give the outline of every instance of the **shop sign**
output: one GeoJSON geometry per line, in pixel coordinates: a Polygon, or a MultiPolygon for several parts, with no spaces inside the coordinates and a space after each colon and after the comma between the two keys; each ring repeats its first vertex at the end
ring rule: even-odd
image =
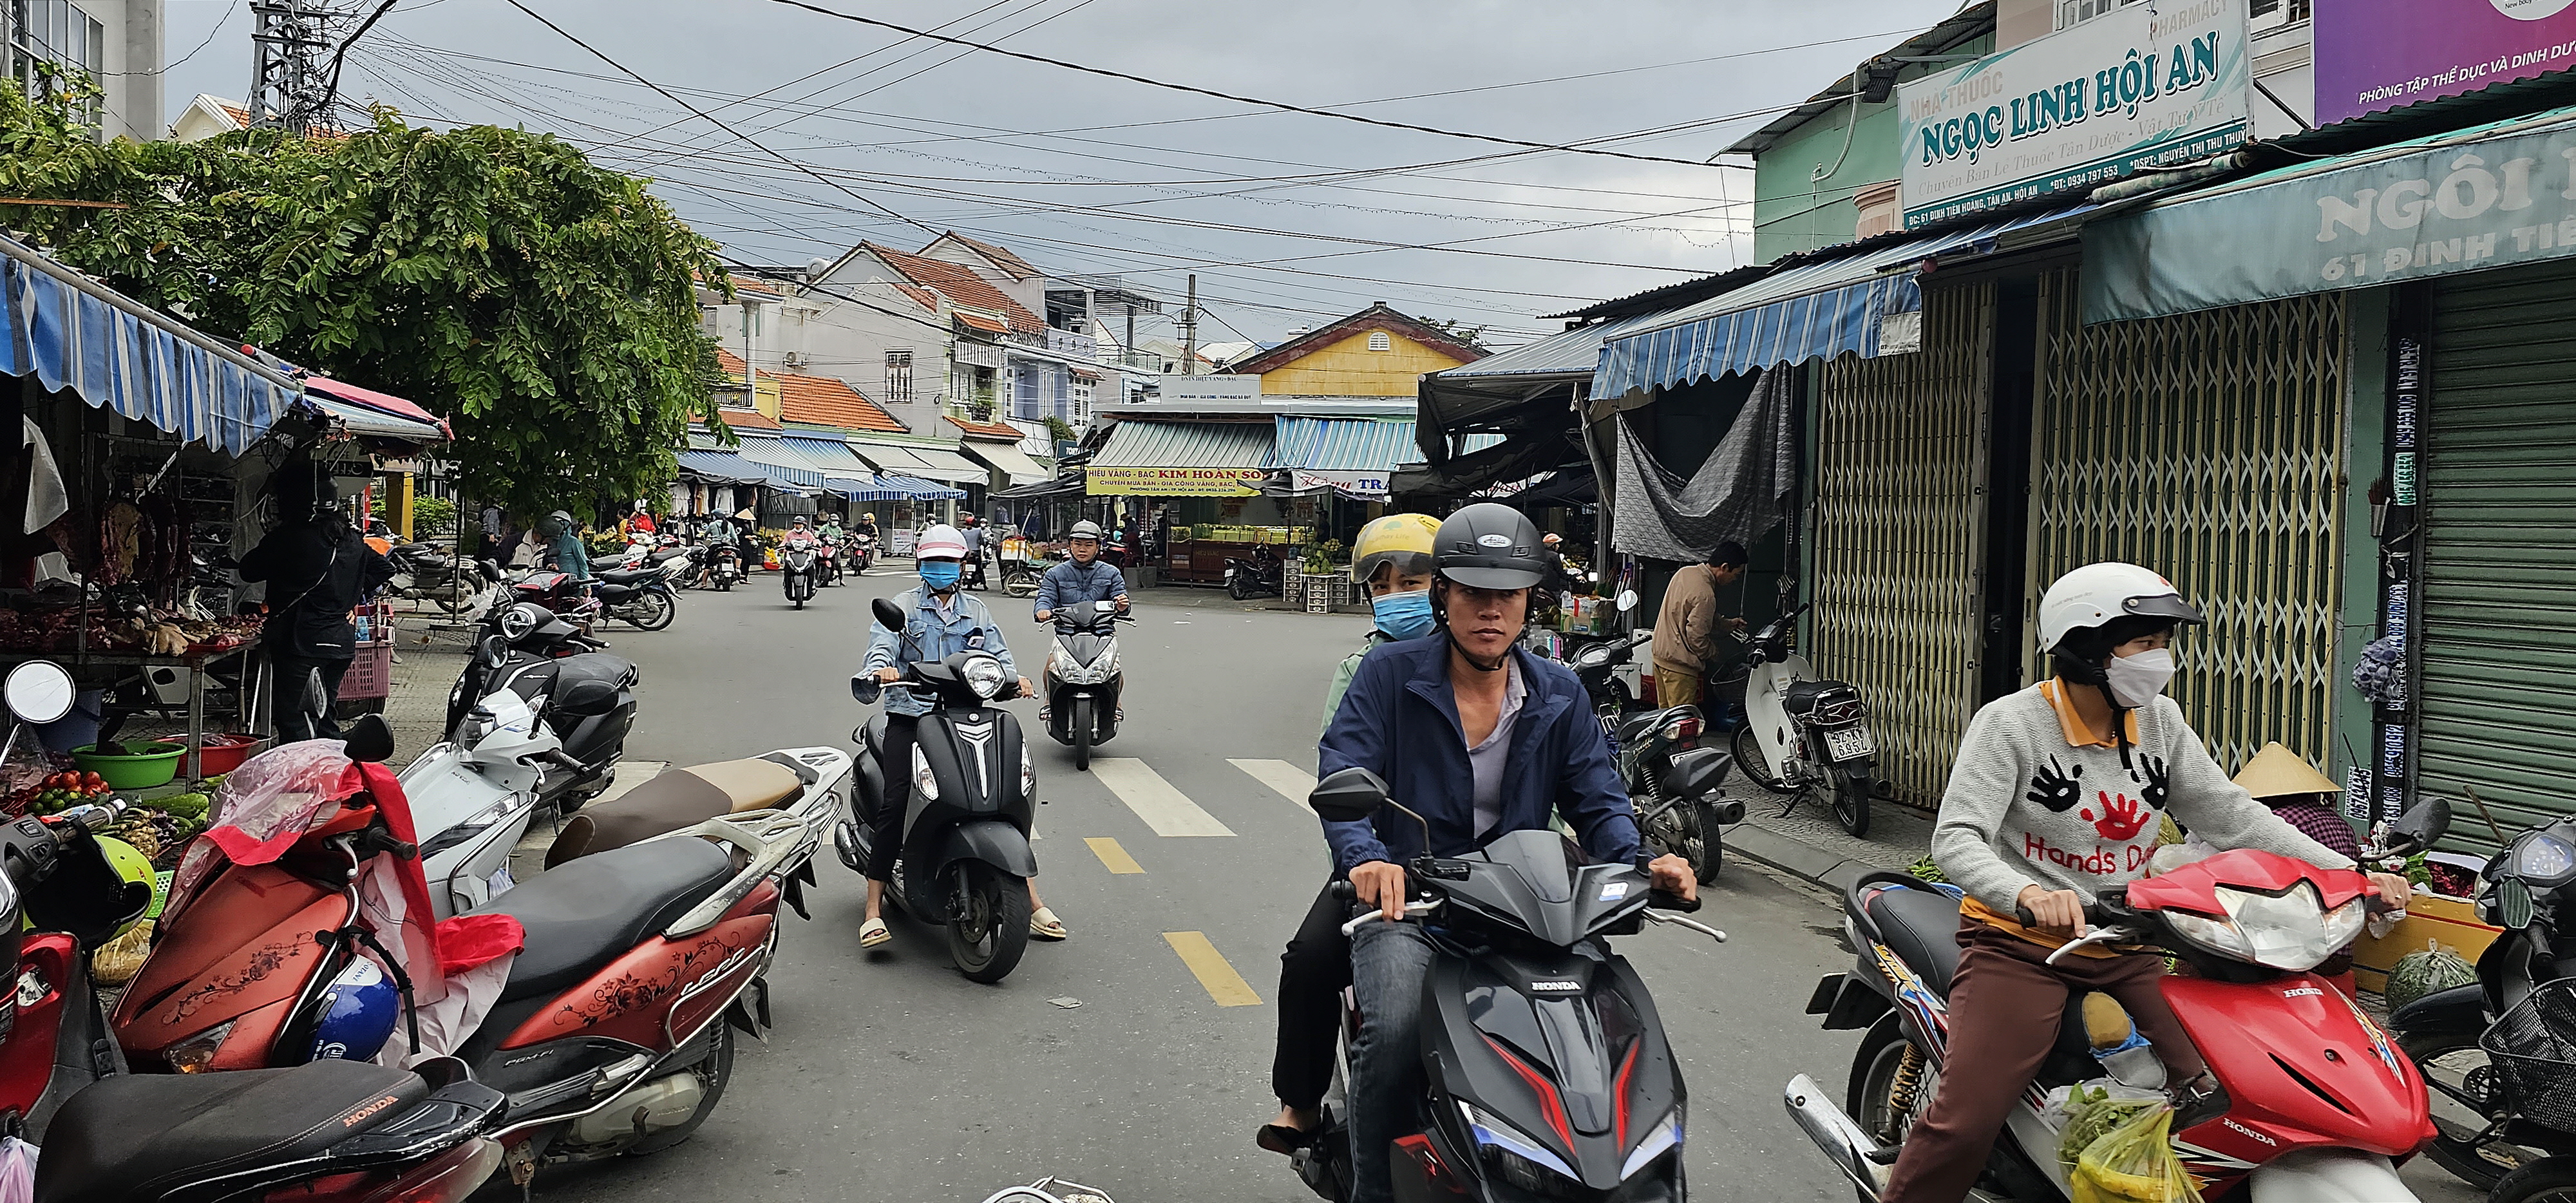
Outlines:
{"type": "Polygon", "coordinates": [[[1085,468],[1087,496],[1236,497],[1257,495],[1270,476],[1269,470],[1254,468],[1094,467],[1085,468]]]}
{"type": "Polygon", "coordinates": [[[1163,403],[1217,401],[1256,401],[1261,395],[1261,379],[1258,375],[1242,374],[1191,375],[1164,374],[1156,377],[1158,399],[1163,403]]]}
{"type": "Polygon", "coordinates": [[[1381,497],[1388,493],[1388,475],[1385,471],[1367,470],[1312,470],[1298,469],[1292,471],[1292,488],[1299,492],[1331,488],[1350,493],[1381,497]]]}
{"type": "Polygon", "coordinates": [[[2090,188],[2147,167],[2204,159],[2247,138],[2250,52],[2244,0],[2195,0],[2125,6],[2025,45],[1904,84],[1898,90],[1902,164],[1900,191],[1907,228],[2061,191],[2090,188]]]}
{"type": "Polygon", "coordinates": [[[2316,5],[2313,32],[2316,120],[2319,125],[2576,66],[2576,9],[2569,0],[2336,0],[2316,5]]]}
{"type": "Polygon", "coordinates": [[[2365,287],[2576,256],[2576,121],[2550,128],[2433,148],[2398,157],[2174,203],[2086,228],[2083,314],[2087,322],[2161,315],[2339,289],[2365,287]]]}

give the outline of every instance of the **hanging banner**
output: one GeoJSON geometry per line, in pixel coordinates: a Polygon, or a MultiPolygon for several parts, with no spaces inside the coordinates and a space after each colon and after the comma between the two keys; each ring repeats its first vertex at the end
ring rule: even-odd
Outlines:
{"type": "Polygon", "coordinates": [[[2316,123],[2321,125],[2576,66],[2576,8],[2567,0],[2333,0],[2316,5],[2313,30],[2316,123]]]}
{"type": "Polygon", "coordinates": [[[2246,139],[2251,78],[2245,0],[2168,2],[2121,7],[2030,43],[1903,84],[1897,91],[1902,163],[1900,194],[1906,228],[2061,191],[2094,187],[2147,167],[2202,160],[2246,139]]]}
{"type": "Polygon", "coordinates": [[[1212,497],[1246,497],[1258,495],[1270,475],[1269,469],[1249,468],[1095,467],[1085,468],[1086,495],[1097,496],[1212,497]]]}
{"type": "Polygon", "coordinates": [[[1296,469],[1290,472],[1292,490],[1302,493],[1332,488],[1346,494],[1364,496],[1371,499],[1383,499],[1388,493],[1388,472],[1380,470],[1318,470],[1296,469]]]}

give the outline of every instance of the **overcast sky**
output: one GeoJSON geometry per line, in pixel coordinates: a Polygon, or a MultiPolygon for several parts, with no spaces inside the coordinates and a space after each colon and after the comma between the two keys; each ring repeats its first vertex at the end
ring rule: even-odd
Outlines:
{"type": "MultiPolygon", "coordinates": [[[[524,124],[593,148],[597,162],[646,176],[681,215],[744,261],[797,264],[866,239],[915,250],[942,228],[1003,242],[1052,273],[1123,275],[1130,286],[1177,301],[1193,269],[1210,319],[1202,339],[1273,338],[1383,300],[1411,313],[1487,325],[1496,346],[1559,327],[1537,316],[1739,265],[1749,253],[1751,171],[1548,152],[1269,110],[940,45],[763,0],[522,0],[566,31],[760,144],[716,128],[500,0],[403,0],[350,52],[342,96],[388,103],[421,120],[524,124]]],[[[1451,0],[1304,0],[1283,4],[1103,0],[810,0],[817,6],[1171,82],[1451,130],[1556,144],[1693,123],[1678,132],[1603,142],[1603,148],[1700,163],[1771,118],[1711,119],[1798,103],[1871,54],[1956,11],[1961,0],[1451,0]]],[[[250,71],[248,0],[167,0],[168,103],[173,117],[199,92],[240,99],[250,71]]]]}

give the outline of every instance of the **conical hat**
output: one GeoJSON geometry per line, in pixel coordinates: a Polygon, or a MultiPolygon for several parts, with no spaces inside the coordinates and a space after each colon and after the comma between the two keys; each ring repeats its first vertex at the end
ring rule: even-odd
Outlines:
{"type": "Polygon", "coordinates": [[[2275,740],[2262,748],[2233,781],[2257,799],[2297,795],[2322,794],[2341,794],[2343,788],[2318,771],[2284,745],[2275,740]]]}

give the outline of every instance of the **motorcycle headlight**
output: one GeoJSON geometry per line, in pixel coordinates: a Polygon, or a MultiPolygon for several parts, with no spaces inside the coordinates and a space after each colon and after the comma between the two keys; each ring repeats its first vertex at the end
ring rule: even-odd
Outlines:
{"type": "Polygon", "coordinates": [[[521,603],[513,606],[503,612],[498,623],[500,633],[505,640],[514,644],[527,637],[542,623],[544,616],[542,608],[526,603],[521,603]]]}
{"type": "Polygon", "coordinates": [[[1020,760],[1020,778],[1024,799],[1034,803],[1036,798],[1036,777],[1033,760],[1024,743],[1020,760]]]}
{"type": "Polygon", "coordinates": [[[917,745],[913,751],[912,775],[915,795],[924,800],[936,800],[940,795],[936,777],[924,753],[917,745]]]}
{"type": "Polygon", "coordinates": [[[219,1050],[234,1028],[237,1021],[228,1021],[166,1048],[162,1056],[174,1072],[190,1074],[208,1071],[219,1050]]]}
{"type": "Polygon", "coordinates": [[[2360,932],[2365,914],[2363,900],[2359,898],[2326,913],[2313,886],[2304,882],[2278,897],[2221,887],[2213,891],[2229,916],[2225,921],[2183,912],[2166,912],[2165,919],[2179,935],[2208,950],[2235,959],[2296,973],[2312,969],[2350,942],[2360,932]]]}
{"type": "Polygon", "coordinates": [[[1459,1105],[1480,1154],[1499,1178],[1524,1191],[1544,1197],[1566,1197],[1581,1187],[1578,1175],[1561,1157],[1505,1122],[1462,1100],[1459,1105]]]}
{"type": "Polygon", "coordinates": [[[1008,675],[996,657],[983,656],[969,659],[962,668],[962,675],[972,690],[981,698],[990,700],[999,693],[1008,680],[1008,675]]]}
{"type": "Polygon", "coordinates": [[[2534,832],[2517,841],[2507,857],[2505,875],[2522,879],[2535,887],[2545,890],[2565,883],[2576,876],[2576,848],[2554,835],[2534,832]]]}

